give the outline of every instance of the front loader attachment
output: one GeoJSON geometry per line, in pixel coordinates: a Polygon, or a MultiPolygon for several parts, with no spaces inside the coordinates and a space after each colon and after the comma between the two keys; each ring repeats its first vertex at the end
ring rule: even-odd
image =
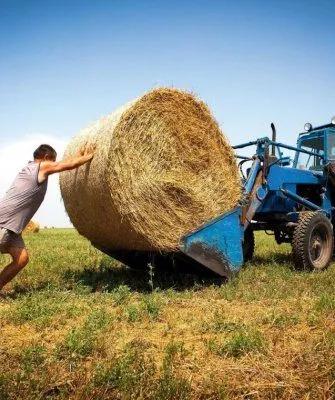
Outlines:
{"type": "Polygon", "coordinates": [[[219,217],[201,226],[194,231],[182,237],[179,244],[180,250],[189,257],[195,260],[204,266],[222,276],[230,277],[240,269],[243,263],[243,250],[244,228],[240,222],[242,211],[241,207],[236,207],[235,209],[222,215],[219,217]]]}

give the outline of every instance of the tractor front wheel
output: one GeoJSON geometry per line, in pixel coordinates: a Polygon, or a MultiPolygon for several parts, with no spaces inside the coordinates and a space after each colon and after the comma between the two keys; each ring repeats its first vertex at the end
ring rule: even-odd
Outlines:
{"type": "Polygon", "coordinates": [[[329,264],[332,258],[334,242],[333,235],[333,228],[328,218],[322,212],[302,212],[299,218],[298,225],[295,229],[293,235],[292,244],[293,258],[296,269],[305,270],[321,270],[326,268],[329,264]]]}

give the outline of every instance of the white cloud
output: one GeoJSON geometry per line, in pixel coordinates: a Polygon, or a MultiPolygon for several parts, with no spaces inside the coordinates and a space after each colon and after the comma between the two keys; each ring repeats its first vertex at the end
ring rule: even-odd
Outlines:
{"type": "MultiPolygon", "coordinates": [[[[5,144],[1,144],[0,153],[0,198],[2,198],[17,174],[32,158],[33,151],[42,143],[46,143],[52,146],[58,152],[58,160],[62,157],[66,145],[65,141],[51,135],[39,134],[27,135],[17,140],[5,144]]],[[[56,174],[49,177],[48,190],[45,199],[40,208],[34,217],[34,220],[38,221],[41,226],[68,227],[72,226],[65,211],[59,188],[59,176],[56,174]]]]}

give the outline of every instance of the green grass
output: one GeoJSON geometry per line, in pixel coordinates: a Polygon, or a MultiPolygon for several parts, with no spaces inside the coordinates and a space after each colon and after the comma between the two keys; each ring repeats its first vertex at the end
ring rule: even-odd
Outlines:
{"type": "MultiPolygon", "coordinates": [[[[39,234],[26,235],[25,239],[30,255],[31,262],[9,286],[0,301],[0,399],[134,399],[138,400],[185,399],[305,399],[334,398],[335,352],[335,271],[333,263],[328,270],[320,273],[299,272],[294,270],[289,245],[275,245],[273,238],[261,233],[256,234],[256,256],[229,282],[199,274],[183,273],[176,271],[159,271],[151,266],[145,271],[131,271],[97,250],[71,229],[42,229],[39,234]]],[[[0,267],[6,264],[8,257],[0,254],[0,267]]]]}
{"type": "Polygon", "coordinates": [[[135,399],[144,397],[153,399],[162,400],[187,399],[190,392],[190,386],[186,379],[178,376],[173,372],[174,358],[183,352],[182,345],[178,344],[172,343],[165,348],[165,354],[161,368],[157,368],[153,358],[145,354],[146,346],[139,342],[134,342],[125,346],[121,355],[109,360],[98,367],[92,382],[93,387],[96,389],[104,388],[106,394],[111,394],[117,390],[123,398],[133,398],[135,399]]]}
{"type": "Polygon", "coordinates": [[[265,352],[265,341],[261,333],[256,329],[241,325],[235,325],[234,329],[229,329],[230,335],[226,336],[224,342],[220,342],[216,340],[210,340],[208,344],[208,348],[219,356],[239,358],[245,355],[253,352],[257,353],[261,352],[265,352]]]}
{"type": "Polygon", "coordinates": [[[106,310],[104,308],[91,312],[86,318],[81,325],[73,327],[66,335],[63,341],[58,346],[56,352],[58,359],[76,359],[90,356],[94,350],[99,351],[103,350],[102,346],[99,346],[99,337],[101,337],[105,328],[111,323],[112,319],[106,310]]]}

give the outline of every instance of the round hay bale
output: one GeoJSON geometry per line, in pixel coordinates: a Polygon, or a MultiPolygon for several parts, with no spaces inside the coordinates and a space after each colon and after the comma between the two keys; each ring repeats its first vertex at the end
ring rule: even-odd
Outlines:
{"type": "Polygon", "coordinates": [[[176,89],[160,88],[148,93],[103,118],[77,135],[67,147],[64,157],[71,157],[85,144],[96,144],[96,152],[92,162],[74,170],[61,173],[60,180],[61,191],[67,213],[76,229],[95,245],[113,250],[172,250],[177,248],[180,237],[205,222],[234,207],[240,198],[241,190],[239,174],[234,154],[232,149],[206,105],[191,94],[176,89]]]}
{"type": "Polygon", "coordinates": [[[40,226],[38,222],[31,220],[30,220],[24,229],[23,233],[38,233],[40,229],[40,226]]]}

